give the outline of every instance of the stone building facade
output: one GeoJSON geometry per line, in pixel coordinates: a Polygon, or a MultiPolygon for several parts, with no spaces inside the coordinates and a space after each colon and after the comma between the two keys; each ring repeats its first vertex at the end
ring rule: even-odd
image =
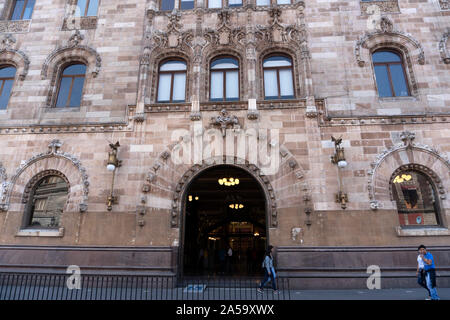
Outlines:
{"type": "Polygon", "coordinates": [[[266,241],[275,246],[278,272],[292,278],[292,285],[302,288],[366,287],[367,266],[380,265],[384,287],[415,286],[416,248],[423,243],[435,254],[441,284],[450,284],[450,201],[448,193],[450,182],[450,11],[446,0],[396,0],[270,1],[267,6],[256,0],[244,0],[241,5],[223,3],[223,8],[210,8],[207,0],[195,0],[192,9],[182,10],[182,1],[175,1],[173,10],[163,11],[158,0],[99,0],[96,14],[79,17],[75,12],[77,0],[36,1],[30,19],[11,20],[15,0],[0,0],[0,65],[17,68],[7,106],[0,110],[0,270],[64,272],[68,265],[78,265],[87,272],[129,272],[178,276],[183,274],[183,248],[189,239],[185,239],[187,196],[197,177],[214,167],[235,168],[251,175],[265,197],[266,241]],[[37,183],[47,176],[57,176],[69,186],[57,228],[42,228],[26,224],[37,183]],[[382,50],[394,51],[400,58],[408,91],[406,95],[382,97],[377,86],[373,54],[382,50]],[[238,98],[227,101],[212,100],[211,64],[220,56],[237,60],[238,98]],[[276,56],[289,57],[292,77],[292,96],[266,99],[265,59],[276,56]],[[186,67],[184,100],[175,102],[158,102],[161,65],[169,60],[183,61],[186,67]],[[64,69],[75,62],[86,66],[81,104],[74,107],[55,107],[64,69]],[[406,201],[415,207],[418,198],[433,204],[434,223],[425,224],[421,212],[409,226],[399,222],[399,203],[406,201]],[[393,192],[395,177],[412,172],[426,178],[428,191],[422,185],[393,192]],[[117,154],[122,164],[112,173],[106,169],[111,143],[120,142],[117,154]],[[329,160],[339,146],[344,149],[347,166],[340,168],[329,160]],[[269,161],[253,156],[251,146],[261,148],[269,161]],[[106,202],[112,190],[115,198],[109,211],[106,202]],[[248,141],[242,151],[238,137],[248,141]],[[216,145],[210,152],[211,134],[216,145]],[[335,146],[331,137],[343,139],[335,146]],[[404,197],[417,197],[413,204],[404,197]]]}

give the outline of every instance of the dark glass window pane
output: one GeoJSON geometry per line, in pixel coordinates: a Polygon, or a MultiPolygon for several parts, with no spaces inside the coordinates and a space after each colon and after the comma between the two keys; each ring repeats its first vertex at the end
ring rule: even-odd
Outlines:
{"type": "Polygon", "coordinates": [[[374,63],[381,62],[401,62],[401,59],[399,55],[393,52],[387,51],[378,51],[373,54],[373,61],[374,63]]]}
{"type": "Polygon", "coordinates": [[[409,96],[409,94],[404,74],[403,66],[400,64],[394,64],[389,66],[390,68],[390,72],[393,85],[395,93],[395,96],[409,96]]]}
{"type": "Polygon", "coordinates": [[[33,10],[35,4],[35,0],[28,0],[25,9],[24,14],[22,19],[24,20],[31,19],[33,10]]]}
{"type": "Polygon", "coordinates": [[[397,208],[399,216],[399,221],[402,226],[415,225],[440,225],[439,212],[439,206],[434,187],[433,187],[430,179],[425,175],[419,172],[409,171],[403,171],[395,177],[391,184],[394,198],[397,204],[397,208]]]}
{"type": "Polygon", "coordinates": [[[161,10],[166,11],[172,11],[174,8],[174,4],[175,0],[161,0],[161,10]]]}
{"type": "Polygon", "coordinates": [[[0,109],[6,109],[8,104],[12,88],[14,80],[3,80],[1,81],[0,82],[0,87],[3,86],[3,88],[1,92],[0,101],[0,109]]]}
{"type": "Polygon", "coordinates": [[[11,20],[21,20],[22,18],[22,13],[24,8],[25,2],[25,0],[17,0],[15,3],[15,5],[13,13],[11,17],[11,20]]]}
{"type": "Polygon", "coordinates": [[[88,9],[87,14],[87,16],[96,16],[98,11],[98,0],[90,0],[88,9]]]}
{"type": "Polygon", "coordinates": [[[1,69],[0,70],[0,78],[13,78],[15,77],[16,69],[15,67],[6,67],[1,69]]]}
{"type": "Polygon", "coordinates": [[[50,176],[43,179],[39,182],[31,200],[32,201],[31,216],[30,215],[29,225],[33,227],[54,228],[59,226],[61,214],[67,201],[68,191],[68,185],[62,178],[55,176],[50,176]]]}
{"type": "Polygon", "coordinates": [[[81,104],[82,93],[83,89],[84,81],[84,77],[76,77],[78,78],[74,78],[69,107],[79,107],[81,104]]]}
{"type": "Polygon", "coordinates": [[[383,65],[381,66],[374,66],[377,85],[378,91],[380,97],[391,97],[393,96],[390,85],[387,67],[383,65]]]}
{"type": "Polygon", "coordinates": [[[70,77],[66,77],[61,79],[61,80],[56,107],[65,107],[67,104],[68,97],[70,90],[70,89],[72,82],[72,78],[70,77]]]}
{"type": "Polygon", "coordinates": [[[194,1],[192,0],[181,0],[180,7],[181,5],[181,10],[186,10],[193,9],[194,7],[194,1]]]}
{"type": "Polygon", "coordinates": [[[84,75],[86,71],[86,66],[82,64],[74,64],[76,65],[72,65],[64,69],[63,74],[64,75],[84,75]]]}

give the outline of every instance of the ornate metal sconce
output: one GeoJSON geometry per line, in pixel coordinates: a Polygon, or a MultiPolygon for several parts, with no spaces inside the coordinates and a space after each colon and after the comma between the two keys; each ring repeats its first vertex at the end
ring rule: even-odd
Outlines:
{"type": "Polygon", "coordinates": [[[112,210],[112,205],[117,203],[117,197],[113,195],[114,190],[114,186],[115,174],[117,167],[121,167],[122,161],[117,158],[118,147],[120,147],[119,141],[114,144],[110,143],[109,145],[111,149],[111,150],[108,154],[107,170],[112,172],[113,176],[112,177],[111,190],[109,195],[107,198],[107,210],[110,211],[112,210]]]}
{"type": "Polygon", "coordinates": [[[345,157],[344,149],[341,145],[342,141],[342,137],[337,139],[332,136],[331,139],[335,146],[335,152],[333,156],[331,156],[331,162],[337,165],[338,169],[338,173],[339,189],[338,193],[336,195],[336,202],[341,204],[341,209],[346,209],[348,201],[348,195],[343,190],[343,183],[340,171],[347,166],[348,163],[346,162],[345,157]]]}

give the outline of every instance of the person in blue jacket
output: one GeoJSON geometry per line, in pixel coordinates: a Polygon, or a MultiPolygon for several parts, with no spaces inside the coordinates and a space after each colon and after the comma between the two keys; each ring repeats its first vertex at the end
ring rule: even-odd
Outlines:
{"type": "Polygon", "coordinates": [[[424,245],[420,245],[419,248],[420,257],[421,257],[424,263],[425,276],[426,284],[430,292],[431,296],[431,300],[440,300],[440,298],[437,293],[436,286],[436,276],[434,259],[431,253],[427,251],[426,247],[424,245]]]}
{"type": "Polygon", "coordinates": [[[264,260],[262,264],[262,266],[264,269],[265,274],[264,279],[260,284],[259,288],[257,289],[259,293],[263,292],[264,285],[270,280],[275,294],[279,293],[278,292],[275,279],[276,277],[275,269],[274,269],[272,252],[273,246],[269,245],[265,255],[264,260]]]}

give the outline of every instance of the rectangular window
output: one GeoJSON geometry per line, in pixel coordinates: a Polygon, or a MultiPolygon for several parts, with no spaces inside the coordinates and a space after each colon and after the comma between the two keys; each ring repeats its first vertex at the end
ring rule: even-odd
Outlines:
{"type": "Polygon", "coordinates": [[[265,70],[264,73],[264,80],[265,98],[268,99],[277,99],[278,97],[278,92],[277,75],[277,71],[275,70],[265,70]]]}
{"type": "Polygon", "coordinates": [[[392,82],[394,88],[395,94],[395,96],[409,96],[409,94],[406,82],[404,75],[403,68],[401,64],[393,64],[389,65],[392,82]]]}
{"type": "Polygon", "coordinates": [[[257,0],[256,3],[257,6],[270,6],[271,2],[271,0],[257,0]]]}
{"type": "Polygon", "coordinates": [[[72,78],[70,77],[66,77],[61,79],[61,80],[58,97],[56,105],[56,107],[65,107],[68,99],[71,87],[72,82],[72,78]]]}
{"type": "Polygon", "coordinates": [[[170,101],[171,83],[171,74],[160,74],[159,78],[158,91],[158,102],[168,102],[170,101]]]}
{"type": "Polygon", "coordinates": [[[0,110],[5,109],[6,109],[9,101],[13,84],[14,80],[4,80],[0,82],[0,110]]]}
{"type": "Polygon", "coordinates": [[[176,73],[174,74],[173,87],[173,102],[184,102],[185,100],[186,73],[176,73]]]}
{"type": "Polygon", "coordinates": [[[228,71],[226,74],[226,100],[238,100],[239,98],[239,76],[238,71],[228,71]]]}
{"type": "Polygon", "coordinates": [[[82,95],[80,94],[74,94],[80,92],[82,92],[84,84],[84,77],[75,77],[73,81],[72,92],[70,101],[69,106],[72,107],[78,107],[81,105],[81,101],[82,95]]]}
{"type": "Polygon", "coordinates": [[[98,8],[98,0],[90,0],[86,16],[97,16],[98,8]]]}
{"type": "Polygon", "coordinates": [[[277,0],[277,4],[280,5],[287,4],[291,4],[291,0],[277,0]]]}
{"type": "Polygon", "coordinates": [[[161,0],[161,6],[160,10],[163,11],[172,11],[174,8],[175,0],[161,0]]]}
{"type": "Polygon", "coordinates": [[[223,77],[223,72],[211,72],[211,100],[223,100],[223,85],[224,87],[223,81],[224,75],[223,77]]]}
{"type": "Polygon", "coordinates": [[[379,94],[380,97],[391,97],[393,96],[392,91],[390,85],[389,77],[387,67],[384,65],[376,65],[375,67],[374,65],[376,81],[379,94]]]}
{"type": "Polygon", "coordinates": [[[242,6],[242,0],[228,0],[228,6],[231,7],[237,7],[242,6]]]}
{"type": "Polygon", "coordinates": [[[284,98],[293,98],[294,94],[293,84],[292,73],[290,69],[281,69],[279,70],[280,84],[280,96],[284,98]]]}
{"type": "Polygon", "coordinates": [[[194,1],[192,0],[180,0],[180,9],[182,10],[186,10],[193,9],[194,7],[194,1]]]}
{"type": "Polygon", "coordinates": [[[222,8],[222,0],[208,0],[208,8],[222,8]]]}
{"type": "Polygon", "coordinates": [[[16,0],[14,4],[14,9],[11,16],[11,20],[27,20],[31,19],[35,3],[35,0],[16,0]]]}
{"type": "Polygon", "coordinates": [[[95,16],[97,15],[98,7],[98,0],[77,0],[77,5],[75,9],[75,16],[87,17],[88,16],[95,16]]]}

